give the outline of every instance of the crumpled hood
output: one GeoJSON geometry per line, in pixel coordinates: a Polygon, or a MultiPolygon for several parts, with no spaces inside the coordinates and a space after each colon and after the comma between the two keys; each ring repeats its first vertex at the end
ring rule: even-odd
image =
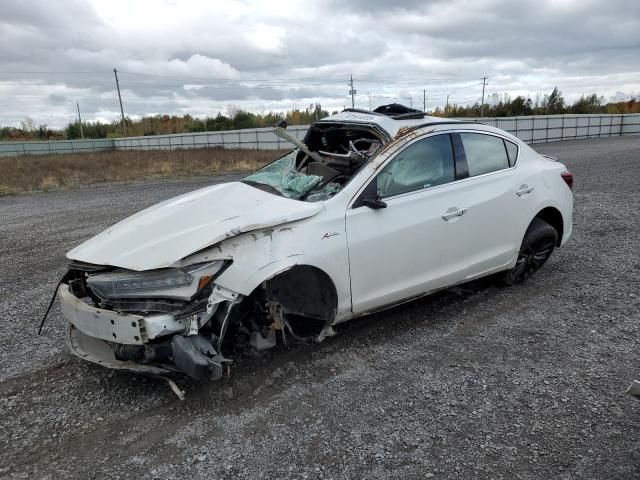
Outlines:
{"type": "Polygon", "coordinates": [[[240,182],[233,182],[214,185],[159,203],[127,218],[80,245],[67,253],[69,259],[95,264],[115,266],[138,271],[167,267],[187,256],[230,237],[249,231],[273,226],[313,216],[322,209],[321,204],[298,201],[268,193],[240,182]]]}

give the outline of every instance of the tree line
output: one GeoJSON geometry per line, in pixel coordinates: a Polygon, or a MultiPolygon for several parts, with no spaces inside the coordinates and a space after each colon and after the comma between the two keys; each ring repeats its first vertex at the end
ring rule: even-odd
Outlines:
{"type": "MultiPolygon", "coordinates": [[[[627,101],[613,101],[605,103],[604,97],[593,94],[581,97],[571,104],[567,103],[562,94],[556,86],[551,93],[533,99],[522,96],[510,97],[507,93],[490,95],[483,106],[478,101],[472,105],[462,105],[452,104],[437,108],[428,113],[435,116],[450,117],[502,117],[527,115],[576,114],[613,114],[640,113],[640,101],[634,97],[627,101]]],[[[233,106],[228,107],[226,112],[210,117],[199,118],[188,115],[159,115],[132,119],[125,116],[126,136],[141,136],[270,127],[284,118],[289,125],[306,125],[331,114],[319,104],[312,104],[304,109],[293,109],[283,114],[278,112],[249,112],[233,106]]],[[[121,120],[109,123],[95,122],[71,122],[63,130],[49,129],[46,124],[37,125],[32,119],[28,118],[21,122],[19,127],[0,127],[0,141],[49,140],[89,138],[115,138],[125,136],[121,120]]]]}
{"type": "MultiPolygon", "coordinates": [[[[143,136],[241,129],[271,127],[284,118],[289,125],[306,125],[331,114],[319,104],[312,104],[304,109],[294,109],[284,113],[274,112],[249,112],[234,106],[228,107],[226,112],[210,117],[199,118],[188,115],[157,115],[133,119],[125,116],[126,136],[143,136]]],[[[0,141],[13,140],[21,141],[28,140],[74,139],[86,138],[95,139],[124,137],[124,131],[121,120],[105,123],[99,121],[91,122],[71,122],[63,130],[52,130],[45,124],[37,125],[32,119],[28,118],[20,123],[20,127],[0,127],[0,141]]]]}
{"type": "Polygon", "coordinates": [[[551,93],[536,97],[535,100],[522,96],[518,96],[512,99],[508,94],[492,94],[483,107],[478,101],[472,105],[458,105],[454,104],[446,106],[442,109],[438,107],[433,111],[434,116],[457,117],[503,117],[529,115],[580,114],[615,114],[640,113],[640,102],[635,97],[627,101],[610,102],[606,103],[604,97],[596,94],[583,95],[572,104],[568,104],[556,86],[551,93]]]}

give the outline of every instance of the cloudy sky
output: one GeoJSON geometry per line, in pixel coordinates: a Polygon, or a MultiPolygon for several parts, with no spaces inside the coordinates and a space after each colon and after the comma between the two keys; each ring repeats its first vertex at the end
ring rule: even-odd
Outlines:
{"type": "Polygon", "coordinates": [[[472,103],[481,97],[481,77],[488,77],[487,94],[507,92],[512,96],[523,94],[534,98],[557,85],[569,100],[595,92],[606,97],[640,94],[640,0],[353,0],[271,1],[147,0],[15,0],[3,2],[0,25],[0,125],[16,125],[26,117],[58,128],[74,120],[78,100],[84,120],[111,121],[119,116],[113,69],[118,68],[125,114],[132,116],[163,113],[202,116],[223,113],[233,106],[256,111],[283,110],[319,102],[329,110],[350,106],[348,79],[352,74],[357,91],[356,107],[367,108],[394,101],[422,107],[423,89],[427,89],[427,108],[444,105],[447,94],[454,103],[472,103]]]}

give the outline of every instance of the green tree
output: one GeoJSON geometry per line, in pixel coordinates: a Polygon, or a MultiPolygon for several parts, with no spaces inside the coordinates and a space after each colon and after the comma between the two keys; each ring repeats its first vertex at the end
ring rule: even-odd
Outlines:
{"type": "Polygon", "coordinates": [[[556,114],[565,113],[565,102],[564,98],[558,89],[559,88],[555,87],[550,95],[545,95],[542,106],[545,110],[547,114],[556,114]]]}
{"type": "Polygon", "coordinates": [[[600,113],[605,110],[601,103],[603,99],[599,98],[595,93],[586,97],[584,95],[579,98],[570,108],[571,113],[580,114],[585,114],[600,113]]]}
{"type": "Polygon", "coordinates": [[[80,124],[78,122],[74,122],[67,125],[65,129],[66,138],[69,139],[77,139],[81,138],[80,128],[80,124]]]}

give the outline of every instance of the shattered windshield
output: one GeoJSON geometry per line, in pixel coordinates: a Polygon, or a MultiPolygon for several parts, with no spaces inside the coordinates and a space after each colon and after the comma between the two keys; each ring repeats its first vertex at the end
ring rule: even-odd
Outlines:
{"type": "Polygon", "coordinates": [[[268,187],[262,189],[293,199],[304,199],[310,201],[317,201],[325,199],[340,189],[340,185],[332,182],[323,185],[323,176],[298,172],[295,168],[295,161],[299,150],[295,149],[291,152],[243,179],[242,182],[257,187],[268,187]]]}
{"type": "Polygon", "coordinates": [[[254,173],[244,178],[242,182],[265,191],[292,199],[312,202],[327,200],[337,193],[379,150],[383,144],[382,138],[374,131],[366,126],[335,123],[327,123],[317,122],[311,126],[303,142],[298,141],[279,126],[273,132],[299,147],[254,173]]]}

